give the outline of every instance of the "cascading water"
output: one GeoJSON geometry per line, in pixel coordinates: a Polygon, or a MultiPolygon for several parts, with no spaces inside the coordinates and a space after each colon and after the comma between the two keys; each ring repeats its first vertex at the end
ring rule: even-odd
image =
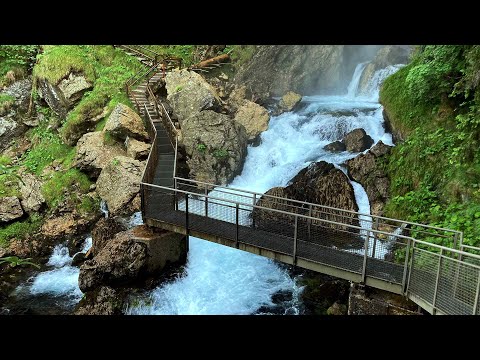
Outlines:
{"type": "MultiPolygon", "coordinates": [[[[382,109],[378,101],[378,87],[384,78],[397,70],[399,66],[391,66],[376,73],[373,78],[375,85],[368,88],[368,93],[359,97],[357,93],[360,79],[366,64],[362,63],[356,68],[346,95],[338,96],[305,96],[302,101],[305,105],[302,110],[287,113],[271,118],[268,129],[261,134],[261,143],[258,147],[249,146],[247,155],[242,173],[233,180],[229,186],[263,193],[273,187],[284,186],[303,168],[314,161],[327,161],[342,169],[341,164],[347,160],[356,157],[358,153],[332,153],[323,149],[325,145],[343,138],[348,132],[361,127],[373,138],[375,144],[381,139],[385,144],[392,145],[392,136],[384,131],[382,109]]],[[[190,249],[184,274],[173,282],[163,284],[148,294],[148,300],[137,300],[125,310],[129,314],[247,314],[258,313],[259,308],[272,305],[272,295],[280,291],[290,291],[293,299],[283,304],[285,314],[296,314],[300,312],[298,294],[302,291],[285,270],[271,260],[195,238],[190,236],[190,249]]],[[[365,213],[364,219],[369,219],[370,205],[362,185],[352,182],[360,212],[365,213]]],[[[225,194],[214,190],[210,195],[235,198],[235,191],[225,194]]],[[[209,209],[209,216],[216,216],[209,209]]]]}

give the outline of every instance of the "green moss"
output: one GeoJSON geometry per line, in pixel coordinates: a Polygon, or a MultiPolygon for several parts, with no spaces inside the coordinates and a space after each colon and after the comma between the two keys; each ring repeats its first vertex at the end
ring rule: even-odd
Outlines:
{"type": "Polygon", "coordinates": [[[109,133],[111,132],[106,131],[102,134],[104,134],[104,144],[107,145],[112,146],[117,144],[117,140],[109,133]]]}
{"type": "Polygon", "coordinates": [[[55,172],[51,178],[42,185],[42,193],[46,201],[49,208],[53,209],[57,207],[59,203],[63,202],[67,197],[76,203],[80,204],[82,201],[78,195],[87,193],[91,185],[92,184],[87,175],[76,169],[70,169],[66,171],[55,172]]]}
{"type": "Polygon", "coordinates": [[[30,235],[36,232],[41,226],[43,222],[43,218],[37,214],[32,214],[29,218],[25,220],[12,223],[2,227],[0,227],[0,246],[3,247],[9,246],[8,245],[9,240],[13,238],[23,238],[27,235],[30,235]]]}
{"type": "Polygon", "coordinates": [[[147,45],[146,47],[155,52],[163,56],[169,56],[176,57],[182,59],[182,67],[188,67],[194,63],[194,59],[195,45],[147,45]]]}
{"type": "Polygon", "coordinates": [[[471,245],[480,245],[480,155],[478,151],[480,144],[480,89],[476,80],[480,73],[480,46],[425,46],[418,50],[411,63],[386,79],[380,93],[380,99],[394,128],[405,136],[407,140],[393,148],[386,168],[391,180],[390,191],[391,197],[386,206],[387,216],[464,231],[464,242],[471,245]]]}
{"type": "Polygon", "coordinates": [[[92,214],[98,211],[98,210],[100,206],[100,198],[98,197],[93,198],[93,197],[88,196],[84,196],[79,204],[78,203],[77,210],[82,214],[92,214]]]}
{"type": "Polygon", "coordinates": [[[45,167],[52,163],[55,159],[61,162],[64,158],[71,156],[72,147],[66,145],[57,133],[43,125],[42,125],[32,130],[29,134],[30,139],[34,145],[31,149],[27,151],[21,159],[21,163],[32,173],[40,175],[45,167]]]}
{"type": "Polygon", "coordinates": [[[93,83],[96,80],[94,64],[95,60],[94,54],[90,51],[88,46],[60,45],[62,46],[44,46],[44,49],[43,53],[37,56],[37,62],[33,73],[36,78],[47,79],[51,84],[56,84],[71,72],[83,73],[87,79],[89,81],[93,83]]]}

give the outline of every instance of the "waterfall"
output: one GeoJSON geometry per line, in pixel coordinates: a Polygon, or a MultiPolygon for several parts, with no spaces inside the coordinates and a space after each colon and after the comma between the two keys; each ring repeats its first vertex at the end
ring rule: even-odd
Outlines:
{"type": "MultiPolygon", "coordinates": [[[[275,186],[285,186],[302,169],[314,161],[327,161],[340,168],[346,160],[356,157],[358,153],[341,152],[332,153],[323,149],[325,145],[342,138],[351,130],[362,128],[372,137],[375,144],[381,139],[385,144],[393,145],[391,134],[385,133],[383,126],[382,108],[375,97],[377,88],[372,88],[368,96],[355,96],[365,63],[357,65],[346,95],[330,96],[305,96],[302,101],[306,105],[299,111],[285,113],[271,118],[268,129],[262,133],[260,146],[249,146],[243,170],[228,186],[263,193],[275,186]]],[[[190,236],[190,250],[184,274],[173,281],[161,285],[141,298],[136,298],[126,309],[127,314],[254,314],[260,307],[272,305],[271,296],[279,291],[290,291],[293,295],[293,300],[283,304],[285,314],[299,314],[298,299],[301,289],[285,270],[272,260],[199,239],[190,236]]],[[[358,205],[366,220],[370,219],[370,205],[364,189],[359,183],[352,183],[358,205]]],[[[209,194],[236,199],[235,190],[227,195],[213,191],[209,194]]],[[[215,214],[215,208],[209,208],[209,216],[226,218],[226,214],[215,214]]],[[[379,74],[376,87],[385,76],[379,74]]],[[[191,206],[200,212],[204,211],[202,207],[191,206]]],[[[245,225],[249,220],[245,218],[240,221],[245,225]]],[[[179,209],[185,206],[180,202],[179,209]]],[[[232,222],[235,216],[231,213],[232,222]]]]}
{"type": "Polygon", "coordinates": [[[108,208],[106,201],[102,199],[100,203],[100,209],[102,213],[103,213],[105,218],[107,218],[109,217],[109,213],[108,208]]]}

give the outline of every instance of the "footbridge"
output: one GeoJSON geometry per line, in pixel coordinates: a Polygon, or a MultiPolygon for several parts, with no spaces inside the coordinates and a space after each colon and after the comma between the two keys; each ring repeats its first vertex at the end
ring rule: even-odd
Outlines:
{"type": "Polygon", "coordinates": [[[144,119],[153,145],[141,180],[142,216],[147,225],[199,238],[297,266],[405,296],[432,314],[480,314],[480,249],[463,244],[463,233],[448,229],[335,208],[182,178],[177,176],[178,133],[179,125],[172,120],[165,107],[153,94],[152,87],[164,78],[167,71],[182,65],[178,59],[164,57],[138,46],[121,46],[122,50],[137,56],[147,68],[127,81],[126,89],[131,99],[144,119]]]}

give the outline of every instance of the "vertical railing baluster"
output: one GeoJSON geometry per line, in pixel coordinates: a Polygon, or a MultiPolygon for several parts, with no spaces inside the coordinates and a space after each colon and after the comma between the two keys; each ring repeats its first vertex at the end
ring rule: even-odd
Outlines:
{"type": "Polygon", "coordinates": [[[409,271],[407,285],[404,295],[407,296],[408,294],[409,287],[410,283],[411,275],[413,271],[414,265],[414,256],[415,246],[415,242],[413,242],[412,249],[412,255],[410,261],[409,271]]]}
{"type": "Polygon", "coordinates": [[[205,215],[208,219],[208,185],[205,185],[205,215]]]}
{"type": "Polygon", "coordinates": [[[293,252],[293,265],[295,265],[296,267],[297,261],[297,247],[298,229],[298,217],[299,216],[295,215],[294,235],[293,252]]]}
{"type": "Polygon", "coordinates": [[[235,236],[236,247],[238,250],[239,246],[239,203],[236,203],[235,213],[236,211],[235,219],[236,221],[235,236]]]}
{"type": "Polygon", "coordinates": [[[403,273],[402,280],[402,291],[405,292],[406,280],[408,269],[409,254],[410,250],[411,243],[411,239],[408,239],[407,244],[405,260],[403,273]]]}
{"type": "Polygon", "coordinates": [[[175,205],[175,211],[179,210],[178,209],[178,201],[177,184],[177,180],[178,179],[174,178],[174,185],[175,193],[174,191],[175,196],[174,200],[175,202],[174,207],[175,205]]]}
{"type": "Polygon", "coordinates": [[[436,312],[436,305],[437,295],[440,277],[441,267],[443,259],[443,249],[442,247],[440,251],[439,262],[437,271],[436,280],[434,294],[433,301],[432,303],[433,307],[432,314],[435,314],[436,312]]]}
{"type": "Polygon", "coordinates": [[[477,283],[476,292],[473,309],[473,315],[477,315],[478,306],[479,300],[480,302],[479,296],[480,298],[480,269],[478,272],[478,279],[477,283]]]}
{"type": "MultiPolygon", "coordinates": [[[[374,241],[373,243],[372,258],[375,258],[376,246],[377,242],[377,238],[376,233],[373,233],[374,241]]],[[[375,221],[375,223],[374,230],[378,230],[379,220],[378,216],[375,221]]]]}
{"type": "Polygon", "coordinates": [[[186,207],[185,214],[185,222],[186,234],[188,237],[189,231],[189,203],[188,198],[189,200],[189,194],[186,194],[185,203],[186,207]]]}
{"type": "Polygon", "coordinates": [[[363,262],[361,282],[364,284],[365,284],[366,280],[366,269],[367,265],[368,249],[369,240],[370,232],[367,232],[367,234],[365,238],[364,249],[364,257],[363,262]]]}
{"type": "Polygon", "coordinates": [[[311,225],[312,219],[311,221],[312,213],[312,206],[313,205],[309,204],[309,210],[308,214],[309,218],[307,220],[307,225],[308,239],[310,242],[311,238],[311,225]]]}
{"type": "MultiPolygon", "coordinates": [[[[252,205],[253,203],[252,210],[252,216],[253,214],[255,208],[256,202],[256,193],[254,193],[253,196],[252,205]]],[[[252,227],[255,228],[255,218],[253,215],[252,218],[252,227]]]]}

